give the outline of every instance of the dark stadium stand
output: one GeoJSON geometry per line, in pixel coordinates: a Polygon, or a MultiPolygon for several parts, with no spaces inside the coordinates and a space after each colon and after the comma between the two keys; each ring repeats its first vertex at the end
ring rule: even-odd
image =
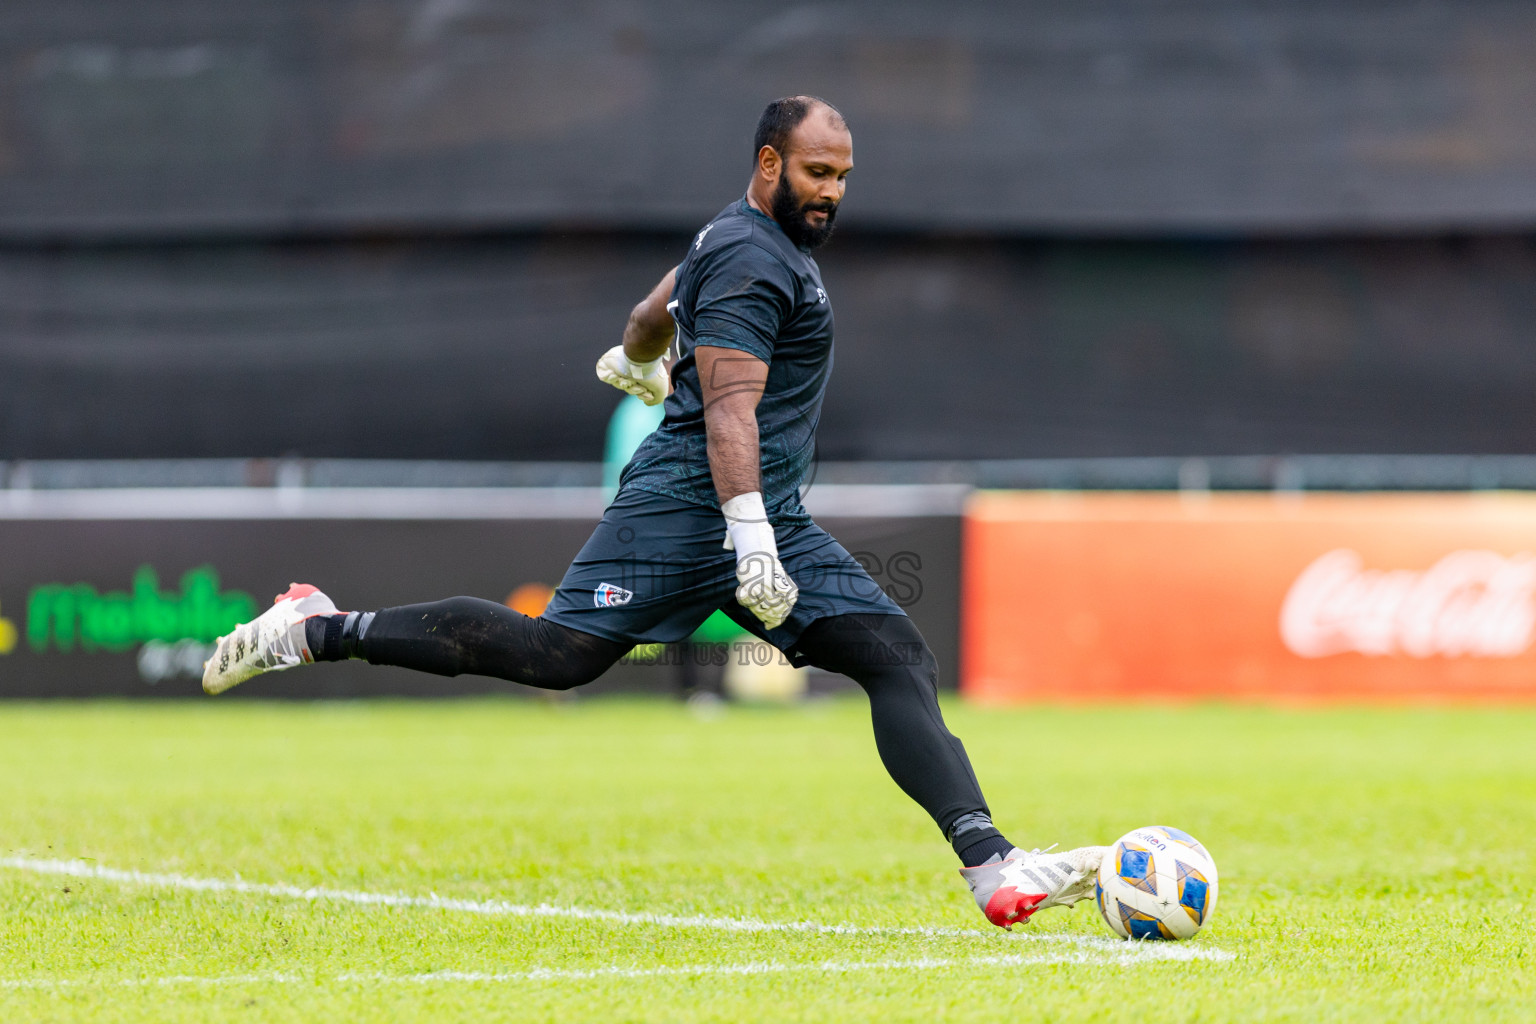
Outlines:
{"type": "Polygon", "coordinates": [[[583,7],[526,4],[134,3],[16,1],[0,7],[0,459],[313,457],[579,461],[596,458],[613,398],[590,374],[630,305],[677,257],[688,235],[744,186],[752,122],[766,97],[793,90],[820,91],[843,107],[854,128],[858,164],[838,237],[821,261],[838,314],[839,362],[821,438],[826,459],[989,459],[1333,453],[1515,454],[1532,450],[1535,323],[1536,13],[1516,2],[1222,4],[1217,2],[998,5],[844,4],[773,10],[692,2],[583,7]]]}

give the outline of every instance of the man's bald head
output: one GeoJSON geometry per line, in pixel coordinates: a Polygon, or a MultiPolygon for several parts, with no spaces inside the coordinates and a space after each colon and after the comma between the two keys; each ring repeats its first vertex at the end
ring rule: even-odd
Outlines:
{"type": "Polygon", "coordinates": [[[787,155],[794,132],[812,114],[823,116],[833,127],[848,132],[847,121],[838,110],[825,100],[809,95],[798,95],[773,100],[766,108],[759,119],[754,142],[754,162],[764,146],[770,146],[782,156],[787,155]]]}
{"type": "Polygon", "coordinates": [[[851,134],[842,115],[825,101],[813,96],[791,96],[770,103],[760,119],[756,135],[757,148],[754,175],[746,199],[755,208],[773,219],[796,246],[807,252],[824,243],[831,234],[837,209],[846,189],[845,179],[853,167],[851,134]]]}

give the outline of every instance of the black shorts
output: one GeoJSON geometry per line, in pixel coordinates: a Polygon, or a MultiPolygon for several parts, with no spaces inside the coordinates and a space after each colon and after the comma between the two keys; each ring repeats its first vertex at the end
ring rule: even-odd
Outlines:
{"type": "Polygon", "coordinates": [[[543,616],[561,625],[616,641],[635,643],[669,643],[686,639],[718,608],[750,632],[785,650],[817,619],[846,614],[905,614],[843,547],[816,524],[774,527],[780,560],[799,588],[799,599],[787,620],[777,629],[766,631],[759,620],[736,602],[735,553],[724,549],[725,521],[719,510],[629,487],[621,490],[568,570],[543,616]]]}

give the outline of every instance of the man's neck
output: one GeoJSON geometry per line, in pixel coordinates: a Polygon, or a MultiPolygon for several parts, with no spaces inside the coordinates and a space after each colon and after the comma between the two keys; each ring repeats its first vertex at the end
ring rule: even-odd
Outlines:
{"type": "Polygon", "coordinates": [[[777,222],[772,213],[771,191],[766,193],[758,181],[754,179],[747,192],[745,197],[749,206],[769,219],[777,222]]]}

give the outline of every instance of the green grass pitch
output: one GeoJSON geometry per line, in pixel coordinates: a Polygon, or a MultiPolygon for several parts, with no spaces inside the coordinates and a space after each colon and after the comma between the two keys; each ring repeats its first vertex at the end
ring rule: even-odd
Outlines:
{"type": "Polygon", "coordinates": [[[1220,904],[1208,929],[1188,944],[1116,944],[1092,905],[1049,911],[1008,935],[986,925],[962,888],[948,846],[882,772],[860,699],[779,710],[732,708],[709,720],[671,703],[601,700],[554,704],[511,701],[281,705],[249,703],[2,705],[0,717],[0,1019],[9,1021],[408,1020],[461,1021],[1530,1020],[1536,1006],[1530,921],[1536,798],[1536,710],[1280,710],[1248,707],[948,709],[1008,835],[1024,845],[1103,843],[1143,823],[1182,826],[1207,843],[1222,871],[1220,904]],[[741,925],[745,921],[849,926],[798,931],[741,925]],[[417,902],[367,903],[363,894],[406,895],[417,902]],[[316,885],[344,895],[306,898],[316,885]]]}

